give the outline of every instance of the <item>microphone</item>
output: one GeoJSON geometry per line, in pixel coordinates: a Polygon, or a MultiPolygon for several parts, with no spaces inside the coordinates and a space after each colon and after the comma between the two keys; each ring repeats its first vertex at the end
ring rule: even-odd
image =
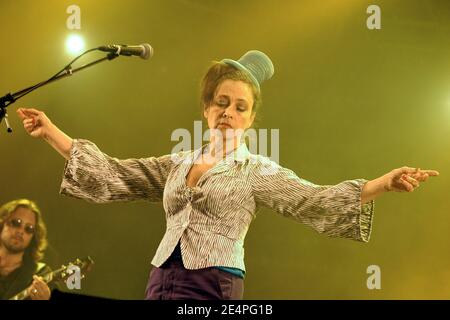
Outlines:
{"type": "Polygon", "coordinates": [[[107,45],[98,47],[97,49],[101,51],[107,52],[111,52],[117,54],[117,55],[132,56],[132,55],[141,57],[141,58],[146,60],[153,56],[153,48],[147,43],[143,43],[145,44],[137,45],[107,45]]]}

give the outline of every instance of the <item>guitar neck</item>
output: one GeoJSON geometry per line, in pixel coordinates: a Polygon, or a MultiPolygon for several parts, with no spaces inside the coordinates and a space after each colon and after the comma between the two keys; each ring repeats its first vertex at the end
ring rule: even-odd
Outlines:
{"type": "MultiPolygon", "coordinates": [[[[91,268],[94,262],[88,255],[86,258],[80,259],[77,258],[74,262],[70,262],[68,266],[69,267],[63,266],[57,270],[45,273],[40,276],[44,282],[48,284],[52,282],[58,283],[62,281],[66,281],[66,279],[73,274],[81,278],[84,278],[84,272],[90,271],[91,268]],[[79,270],[76,273],[73,269],[73,266],[79,270]]],[[[23,300],[29,297],[28,287],[26,289],[17,294],[8,300],[23,300]]]]}

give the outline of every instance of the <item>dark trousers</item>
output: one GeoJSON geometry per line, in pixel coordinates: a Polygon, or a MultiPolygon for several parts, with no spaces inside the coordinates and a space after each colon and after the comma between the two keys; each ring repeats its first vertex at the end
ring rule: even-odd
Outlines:
{"type": "Polygon", "coordinates": [[[181,261],[169,261],[159,268],[154,266],[150,273],[149,279],[146,290],[146,300],[240,300],[243,296],[243,279],[232,274],[215,268],[207,268],[195,270],[191,270],[185,269],[181,261]]]}

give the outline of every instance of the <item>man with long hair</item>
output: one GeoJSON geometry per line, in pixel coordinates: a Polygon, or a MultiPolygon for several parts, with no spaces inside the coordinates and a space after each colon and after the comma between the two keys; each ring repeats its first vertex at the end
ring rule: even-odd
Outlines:
{"type": "Polygon", "coordinates": [[[3,205],[0,209],[0,299],[10,299],[23,290],[27,289],[30,298],[34,300],[49,300],[51,292],[48,286],[39,275],[49,272],[51,268],[40,262],[47,245],[47,231],[40,211],[36,204],[32,201],[27,199],[20,199],[11,201],[3,205]]]}

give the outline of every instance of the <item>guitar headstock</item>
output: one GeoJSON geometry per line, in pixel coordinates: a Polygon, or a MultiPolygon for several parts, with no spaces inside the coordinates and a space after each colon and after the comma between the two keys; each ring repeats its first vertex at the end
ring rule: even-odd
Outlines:
{"type": "Polygon", "coordinates": [[[80,259],[78,258],[73,261],[68,263],[67,266],[63,265],[57,270],[53,272],[53,281],[65,281],[71,276],[79,272],[81,279],[85,278],[85,274],[91,270],[94,262],[90,256],[80,259]]]}

